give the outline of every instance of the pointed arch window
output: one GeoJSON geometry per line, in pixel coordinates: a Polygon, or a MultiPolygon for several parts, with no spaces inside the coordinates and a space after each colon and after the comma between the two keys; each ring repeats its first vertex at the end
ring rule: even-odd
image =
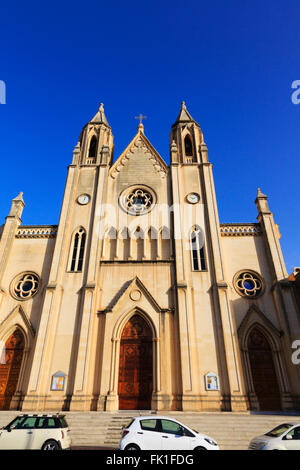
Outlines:
{"type": "Polygon", "coordinates": [[[71,256],[70,271],[73,272],[81,272],[82,270],[83,263],[84,253],[86,238],[86,234],[85,230],[81,227],[75,233],[73,237],[71,248],[71,256]]]}
{"type": "Polygon", "coordinates": [[[88,163],[93,163],[96,161],[97,149],[97,140],[96,136],[93,136],[90,142],[88,158],[88,163]]]}
{"type": "Polygon", "coordinates": [[[192,228],[191,237],[191,242],[192,262],[193,270],[196,271],[201,271],[206,270],[206,264],[204,248],[204,236],[203,232],[200,227],[196,226],[192,228]]]}
{"type": "Polygon", "coordinates": [[[185,155],[186,156],[193,156],[193,147],[190,135],[186,135],[185,140],[184,138],[185,155]]]}

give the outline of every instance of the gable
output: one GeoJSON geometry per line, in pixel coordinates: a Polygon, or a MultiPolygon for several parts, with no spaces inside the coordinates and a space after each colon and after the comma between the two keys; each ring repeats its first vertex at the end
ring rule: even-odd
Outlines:
{"type": "Polygon", "coordinates": [[[125,283],[123,286],[115,296],[110,302],[105,309],[98,313],[105,313],[112,312],[117,310],[122,311],[123,309],[127,310],[134,307],[138,306],[148,311],[163,312],[170,311],[169,308],[160,306],[149,291],[141,280],[136,276],[135,278],[125,283]]]}
{"type": "Polygon", "coordinates": [[[113,165],[110,170],[110,176],[115,179],[119,177],[129,182],[133,181],[135,182],[139,176],[151,180],[163,179],[167,177],[168,168],[163,160],[145,136],[140,130],[134,138],[113,165]]]}

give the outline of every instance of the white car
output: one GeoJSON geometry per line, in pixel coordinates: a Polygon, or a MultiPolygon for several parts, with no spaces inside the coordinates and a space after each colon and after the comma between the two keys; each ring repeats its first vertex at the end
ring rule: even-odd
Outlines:
{"type": "Polygon", "coordinates": [[[292,422],[288,422],[290,423],[285,423],[278,426],[273,429],[265,434],[252,439],[249,445],[249,450],[300,450],[300,423],[292,422]]]}
{"type": "Polygon", "coordinates": [[[150,417],[152,416],[135,417],[122,431],[122,437],[119,446],[119,450],[209,450],[219,450],[217,443],[208,436],[199,433],[193,430],[174,419],[168,417],[160,416],[150,417]]]}
{"type": "Polygon", "coordinates": [[[68,426],[63,415],[57,414],[55,415],[51,414],[47,415],[23,414],[18,416],[6,426],[0,429],[0,449],[12,449],[17,450],[26,449],[53,450],[70,449],[71,442],[70,433],[68,426]]]}

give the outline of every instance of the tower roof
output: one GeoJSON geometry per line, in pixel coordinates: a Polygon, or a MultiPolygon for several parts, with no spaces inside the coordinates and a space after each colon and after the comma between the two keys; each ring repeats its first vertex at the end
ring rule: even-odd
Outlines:
{"type": "Polygon", "coordinates": [[[98,111],[95,116],[94,116],[90,122],[93,123],[101,124],[101,123],[106,125],[106,126],[110,127],[107,120],[105,115],[104,112],[104,107],[103,103],[100,103],[100,105],[98,111]]]}
{"type": "Polygon", "coordinates": [[[178,115],[176,120],[172,127],[173,127],[178,124],[181,123],[193,122],[194,123],[198,126],[199,126],[197,122],[194,120],[190,114],[187,109],[184,101],[181,102],[181,107],[179,115],[178,115]]]}

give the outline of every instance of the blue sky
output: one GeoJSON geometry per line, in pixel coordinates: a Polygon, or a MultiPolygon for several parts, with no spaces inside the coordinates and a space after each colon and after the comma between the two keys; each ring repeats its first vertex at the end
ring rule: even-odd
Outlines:
{"type": "Polygon", "coordinates": [[[82,127],[96,112],[100,102],[104,102],[106,116],[114,133],[116,158],[136,133],[137,121],[133,118],[141,112],[146,115],[145,134],[164,159],[169,163],[169,133],[179,111],[181,101],[185,100],[189,111],[202,128],[213,165],[219,212],[221,222],[256,222],[257,213],[254,201],[258,187],[269,196],[269,203],[282,234],[281,243],[288,270],[300,265],[299,235],[300,231],[299,205],[300,201],[299,183],[300,165],[299,137],[300,105],[291,103],[292,81],[299,79],[300,1],[254,0],[237,1],[229,0],[209,2],[201,0],[184,1],[123,1],[57,2],[49,3],[12,1],[1,5],[0,34],[1,46],[0,79],[6,83],[6,105],[0,105],[0,149],[1,163],[0,224],[9,212],[12,198],[23,190],[26,205],[22,219],[24,224],[54,224],[58,223],[68,165],[82,127]]]}

